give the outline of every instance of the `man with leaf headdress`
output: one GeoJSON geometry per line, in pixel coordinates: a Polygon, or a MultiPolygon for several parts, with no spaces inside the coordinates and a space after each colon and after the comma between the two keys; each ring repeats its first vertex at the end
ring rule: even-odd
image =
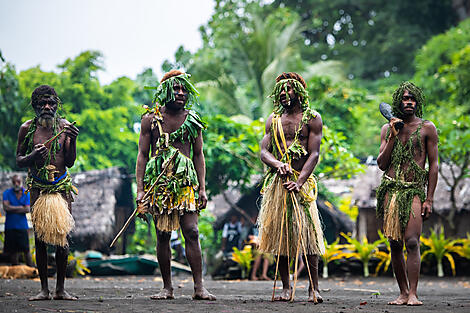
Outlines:
{"type": "Polygon", "coordinates": [[[198,114],[190,109],[192,104],[197,104],[198,92],[189,80],[189,75],[177,70],[172,70],[164,75],[157,89],[154,100],[156,105],[147,112],[142,118],[136,169],[138,213],[142,214],[151,213],[153,217],[157,234],[157,256],[163,280],[163,289],[151,299],[174,299],[171,277],[171,254],[170,243],[171,231],[181,228],[185,241],[186,255],[192,271],[194,283],[194,290],[193,299],[200,300],[215,300],[215,296],[211,294],[203,287],[202,278],[202,260],[198,230],[198,214],[207,205],[207,198],[205,190],[205,163],[203,151],[202,131],[205,127],[198,114]]]}
{"type": "Polygon", "coordinates": [[[410,82],[403,82],[395,91],[393,95],[392,113],[395,117],[382,127],[380,151],[377,160],[378,167],[384,171],[381,183],[377,190],[377,216],[383,218],[384,235],[390,240],[392,265],[401,292],[397,299],[388,303],[395,305],[422,305],[417,296],[417,288],[420,269],[420,236],[422,229],[423,219],[428,218],[431,213],[434,193],[437,184],[438,172],[438,137],[436,128],[433,123],[422,119],[424,102],[424,95],[421,89],[410,82]],[[404,243],[407,250],[407,258],[406,263],[403,252],[404,243]],[[395,127],[400,121],[404,124],[403,128],[395,127]],[[426,158],[429,164],[429,170],[425,170],[426,158]]]}
{"type": "Polygon", "coordinates": [[[36,114],[34,118],[25,122],[19,129],[16,159],[18,167],[28,167],[28,174],[27,185],[30,192],[32,217],[35,235],[36,261],[41,282],[41,292],[29,300],[47,300],[51,298],[48,286],[47,249],[47,243],[56,246],[56,255],[57,275],[56,288],[53,298],[59,300],[76,300],[77,298],[67,293],[64,288],[64,284],[68,257],[68,245],[67,236],[74,226],[74,222],[71,212],[72,192],[77,193],[67,169],[73,166],[76,158],[76,141],[79,131],[74,125],[58,115],[58,110],[62,106],[53,86],[43,85],[34,90],[31,97],[31,104],[36,114]]]}
{"type": "Polygon", "coordinates": [[[318,287],[318,256],[324,253],[324,246],[322,229],[316,205],[317,187],[315,178],[312,173],[318,161],[322,134],[322,121],[320,115],[309,107],[308,96],[304,79],[298,73],[283,73],[276,78],[276,83],[272,95],[274,103],[274,110],[267,120],[265,135],[261,143],[261,160],[269,167],[265,176],[262,190],[263,198],[258,220],[260,237],[260,250],[277,255],[276,275],[278,267],[283,285],[283,289],[280,297],[273,296],[273,300],[279,300],[284,301],[293,300],[296,279],[292,290],[289,279],[289,258],[295,258],[295,268],[297,268],[299,254],[305,257],[310,281],[309,290],[309,301],[316,302],[322,302],[318,287]]]}

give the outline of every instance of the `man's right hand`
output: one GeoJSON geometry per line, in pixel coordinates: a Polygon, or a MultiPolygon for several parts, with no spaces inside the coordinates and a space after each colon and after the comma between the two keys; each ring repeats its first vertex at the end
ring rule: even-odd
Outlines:
{"type": "Polygon", "coordinates": [[[390,125],[391,133],[391,137],[396,137],[398,135],[399,131],[399,130],[396,129],[395,124],[399,122],[404,122],[400,119],[395,117],[392,117],[389,124],[390,125]]]}
{"type": "Polygon", "coordinates": [[[143,191],[137,191],[136,200],[136,204],[139,205],[139,204],[143,198],[145,194],[145,192],[143,191]]]}
{"type": "Polygon", "coordinates": [[[289,164],[288,163],[284,163],[280,162],[279,163],[276,169],[278,174],[282,176],[290,175],[292,174],[292,170],[289,164]]]}
{"type": "Polygon", "coordinates": [[[33,157],[34,160],[39,161],[45,161],[46,158],[48,153],[48,150],[46,146],[42,144],[36,144],[34,147],[32,152],[31,153],[33,157]]]}

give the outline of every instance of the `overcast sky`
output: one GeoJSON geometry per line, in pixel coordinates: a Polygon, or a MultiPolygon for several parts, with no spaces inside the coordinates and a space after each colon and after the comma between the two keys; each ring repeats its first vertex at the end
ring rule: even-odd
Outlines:
{"type": "Polygon", "coordinates": [[[161,65],[166,58],[173,60],[174,53],[180,45],[193,52],[203,45],[198,28],[207,22],[212,14],[215,0],[82,0],[78,1],[66,0],[0,0],[0,49],[5,59],[15,65],[18,71],[39,65],[46,71],[57,70],[56,65],[63,63],[68,58],[72,58],[85,50],[100,50],[104,56],[105,71],[99,74],[100,81],[107,84],[119,76],[128,76],[132,79],[146,67],[152,67],[161,78],[161,65]]]}

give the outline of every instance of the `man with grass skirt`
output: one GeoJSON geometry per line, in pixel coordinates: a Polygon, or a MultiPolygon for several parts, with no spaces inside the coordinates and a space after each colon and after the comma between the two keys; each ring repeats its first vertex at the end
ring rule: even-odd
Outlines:
{"type": "Polygon", "coordinates": [[[174,299],[171,277],[171,254],[170,243],[171,231],[181,228],[185,241],[186,255],[192,271],[194,283],[194,289],[193,300],[215,300],[215,296],[211,294],[203,287],[202,276],[202,259],[198,229],[198,214],[207,205],[207,198],[205,190],[205,163],[203,151],[202,131],[205,127],[198,114],[190,109],[190,105],[197,104],[198,93],[189,80],[189,75],[177,70],[172,70],[164,75],[157,89],[154,100],[156,107],[147,111],[142,118],[136,169],[137,191],[137,202],[139,214],[152,213],[157,233],[157,256],[163,280],[163,289],[150,299],[174,299]]]}
{"type": "Polygon", "coordinates": [[[377,161],[379,168],[384,171],[381,183],[377,190],[377,216],[383,218],[384,235],[390,240],[392,265],[401,292],[397,299],[388,303],[395,305],[422,305],[417,296],[417,288],[420,269],[420,238],[423,220],[429,217],[432,210],[433,198],[438,176],[438,137],[436,129],[433,123],[422,119],[423,107],[425,103],[424,96],[420,88],[409,82],[403,82],[393,94],[392,114],[398,118],[393,118],[381,128],[381,143],[379,155],[377,161]],[[399,130],[394,126],[401,121],[405,125],[399,130]],[[405,263],[403,251],[404,243],[407,250],[407,258],[405,263]],[[429,170],[425,169],[426,159],[428,160],[429,170]]]}
{"type": "Polygon", "coordinates": [[[283,285],[281,295],[272,299],[283,301],[293,300],[296,280],[292,289],[289,279],[289,270],[290,258],[295,260],[295,270],[298,265],[298,254],[303,255],[306,260],[310,283],[308,300],[314,302],[322,302],[318,287],[318,256],[324,253],[324,245],[322,229],[316,205],[317,189],[316,180],[312,173],[318,161],[322,134],[322,121],[320,115],[309,107],[308,96],[304,79],[298,73],[283,73],[276,78],[276,83],[272,95],[274,102],[274,110],[267,120],[266,125],[265,135],[261,143],[261,160],[269,167],[265,176],[262,190],[263,198],[258,220],[260,239],[259,249],[263,252],[273,253],[276,257],[276,275],[278,267],[283,285]]]}
{"type": "Polygon", "coordinates": [[[60,102],[55,90],[51,86],[43,85],[34,90],[31,97],[31,104],[36,116],[31,120],[26,121],[19,129],[16,159],[18,167],[28,167],[27,185],[31,196],[31,212],[35,235],[36,255],[36,260],[41,283],[41,292],[29,300],[47,300],[51,298],[48,286],[47,273],[47,244],[56,245],[56,253],[57,277],[56,288],[53,298],[59,300],[76,300],[77,298],[67,293],[64,288],[68,251],[67,235],[72,230],[74,223],[71,213],[72,191],[76,192],[72,184],[67,168],[73,166],[76,158],[76,141],[79,131],[75,126],[57,114],[60,102]]]}

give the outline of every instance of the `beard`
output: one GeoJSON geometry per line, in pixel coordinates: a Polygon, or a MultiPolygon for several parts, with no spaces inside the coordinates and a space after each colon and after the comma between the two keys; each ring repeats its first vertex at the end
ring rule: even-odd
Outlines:
{"type": "Polygon", "coordinates": [[[16,186],[16,185],[13,187],[15,192],[18,192],[22,190],[22,186],[16,186]]]}
{"type": "Polygon", "coordinates": [[[44,116],[40,116],[38,119],[38,123],[43,127],[48,128],[52,128],[54,123],[54,118],[52,116],[48,115],[44,116]]]}

